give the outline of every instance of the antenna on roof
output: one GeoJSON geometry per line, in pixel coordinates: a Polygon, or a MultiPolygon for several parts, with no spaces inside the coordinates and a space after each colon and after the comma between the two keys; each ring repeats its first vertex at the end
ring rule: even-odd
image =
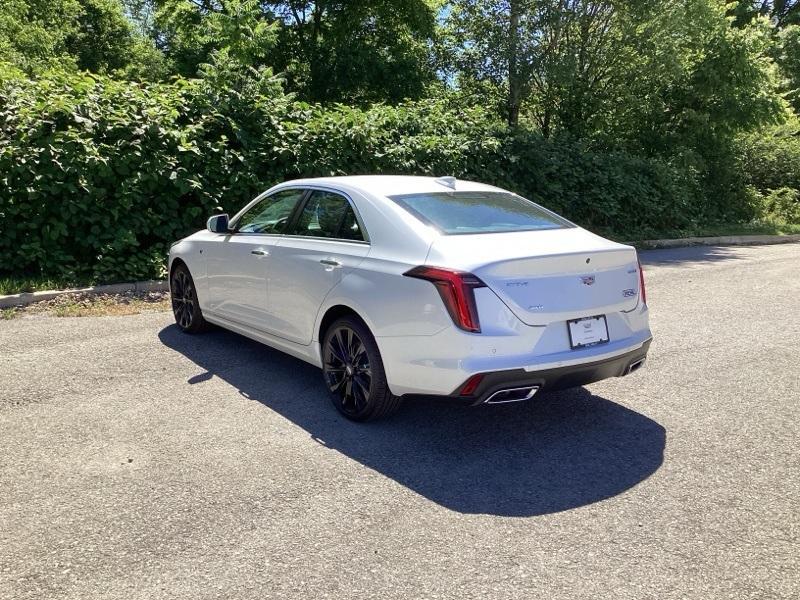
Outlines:
{"type": "Polygon", "coordinates": [[[452,176],[446,176],[440,177],[435,179],[436,182],[440,184],[455,190],[456,184],[456,178],[452,176]]]}

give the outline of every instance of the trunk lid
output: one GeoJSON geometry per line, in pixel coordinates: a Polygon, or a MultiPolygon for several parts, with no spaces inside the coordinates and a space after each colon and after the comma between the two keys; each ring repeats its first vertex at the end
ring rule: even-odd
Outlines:
{"type": "Polygon", "coordinates": [[[580,228],[554,230],[470,235],[441,236],[433,242],[426,263],[433,266],[445,266],[471,272],[482,280],[509,308],[523,322],[529,325],[545,326],[552,322],[634,309],[638,305],[639,283],[637,256],[634,248],[606,240],[580,228]]]}

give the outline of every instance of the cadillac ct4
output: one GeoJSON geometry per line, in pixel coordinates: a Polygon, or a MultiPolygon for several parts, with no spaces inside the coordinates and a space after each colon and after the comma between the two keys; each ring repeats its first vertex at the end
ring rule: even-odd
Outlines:
{"type": "Polygon", "coordinates": [[[354,176],[288,181],[265,191],[230,219],[226,214],[210,217],[206,228],[175,243],[170,249],[169,268],[173,310],[178,327],[186,333],[201,332],[211,323],[254,339],[320,367],[335,407],[349,419],[364,421],[392,414],[405,396],[430,395],[458,399],[471,404],[525,401],[539,391],[577,386],[630,373],[643,365],[651,340],[643,274],[634,248],[597,236],[533,202],[503,189],[450,177],[354,176]]]}

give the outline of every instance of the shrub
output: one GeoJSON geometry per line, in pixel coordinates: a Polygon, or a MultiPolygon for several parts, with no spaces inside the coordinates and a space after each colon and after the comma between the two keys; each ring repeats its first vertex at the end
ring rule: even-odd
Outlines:
{"type": "Polygon", "coordinates": [[[278,182],[295,177],[366,173],[450,175],[504,186],[560,212],[581,224],[624,237],[632,231],[652,232],[683,228],[705,218],[697,176],[690,168],[661,159],[632,156],[619,149],[599,149],[575,139],[548,140],[533,132],[511,131],[478,108],[465,108],[431,100],[395,106],[376,105],[368,109],[301,104],[284,95],[271,73],[231,72],[222,59],[207,68],[204,79],[145,84],[118,81],[102,76],[50,73],[33,80],[0,67],[0,217],[5,229],[0,240],[0,272],[114,281],[160,276],[169,243],[203,226],[208,215],[220,209],[233,213],[259,192],[278,182]]]}
{"type": "Polygon", "coordinates": [[[764,199],[764,205],[767,215],[792,223],[800,223],[800,190],[786,187],[783,187],[776,190],[772,190],[764,199]]]}
{"type": "Polygon", "coordinates": [[[784,187],[800,190],[800,123],[795,119],[781,127],[759,132],[742,137],[739,141],[738,153],[739,157],[738,169],[742,172],[748,183],[765,195],[770,191],[784,187]]]}

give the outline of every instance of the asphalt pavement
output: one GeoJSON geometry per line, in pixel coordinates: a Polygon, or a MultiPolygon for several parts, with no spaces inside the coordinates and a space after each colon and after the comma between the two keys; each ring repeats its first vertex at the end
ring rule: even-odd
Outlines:
{"type": "Polygon", "coordinates": [[[318,369],[221,329],[198,337],[179,334],[167,312],[117,317],[60,318],[36,316],[0,321],[0,599],[412,598],[771,599],[800,598],[800,243],[779,246],[686,248],[643,253],[654,340],[646,367],[631,375],[564,392],[537,395],[529,403],[471,409],[429,400],[410,401],[392,420],[366,425],[347,423],[328,402],[318,369]]]}

